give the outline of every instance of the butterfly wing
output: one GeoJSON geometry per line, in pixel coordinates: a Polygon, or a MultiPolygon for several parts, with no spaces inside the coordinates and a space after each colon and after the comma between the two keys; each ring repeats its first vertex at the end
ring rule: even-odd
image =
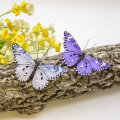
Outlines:
{"type": "Polygon", "coordinates": [[[50,79],[51,80],[52,80],[56,78],[62,74],[66,73],[68,71],[64,68],[56,65],[41,65],[40,67],[39,65],[34,75],[33,79],[32,84],[35,89],[39,89],[40,90],[44,88],[48,85],[50,79]]]}
{"type": "Polygon", "coordinates": [[[66,51],[73,51],[77,54],[81,54],[80,55],[82,54],[81,50],[79,46],[76,42],[72,35],[69,33],[65,31],[64,34],[64,47],[66,51]]]}
{"type": "Polygon", "coordinates": [[[90,64],[83,58],[77,65],[76,72],[77,70],[79,74],[86,76],[86,75],[90,75],[92,71],[92,68],[90,64]]]}
{"type": "Polygon", "coordinates": [[[79,55],[74,53],[73,51],[67,51],[63,53],[62,58],[63,58],[65,63],[69,66],[74,66],[77,62],[79,59],[79,55]]]}
{"type": "Polygon", "coordinates": [[[77,68],[78,73],[79,73],[86,76],[86,75],[90,75],[93,70],[100,71],[105,69],[110,68],[110,65],[107,63],[99,59],[91,57],[86,56],[78,63],[77,68]]]}
{"type": "Polygon", "coordinates": [[[110,68],[110,65],[107,63],[97,58],[86,56],[85,58],[88,63],[92,66],[93,70],[95,70],[99,71],[110,68]]]}
{"type": "Polygon", "coordinates": [[[14,57],[14,61],[17,63],[17,67],[15,69],[15,75],[19,81],[20,80],[22,82],[27,80],[31,75],[35,65],[34,61],[31,56],[30,56],[28,52],[26,52],[23,48],[16,44],[13,44],[12,48],[13,48],[14,57]]]}
{"type": "Polygon", "coordinates": [[[67,73],[68,72],[67,69],[66,69],[63,67],[56,65],[42,65],[42,67],[44,67],[48,69],[57,73],[59,77],[60,73],[61,74],[67,73]]]}
{"type": "Polygon", "coordinates": [[[79,46],[76,42],[75,40],[70,33],[66,32],[64,32],[64,49],[67,50],[63,53],[62,57],[68,66],[74,66],[77,62],[79,58],[79,55],[83,55],[82,54],[81,50],[79,46]]]}

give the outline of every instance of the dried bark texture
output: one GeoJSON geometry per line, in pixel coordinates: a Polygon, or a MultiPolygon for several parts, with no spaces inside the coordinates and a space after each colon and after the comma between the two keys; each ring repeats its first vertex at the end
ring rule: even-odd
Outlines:
{"type": "Polygon", "coordinates": [[[69,68],[66,66],[61,58],[62,54],[56,55],[57,56],[48,57],[42,61],[41,65],[42,64],[53,64],[62,66],[68,69],[68,73],[61,76],[55,80],[50,82],[50,84],[44,89],[40,91],[33,88],[31,84],[31,80],[22,83],[18,81],[17,80],[14,75],[14,69],[16,65],[14,63],[9,65],[4,66],[0,66],[0,112],[13,111],[18,111],[19,113],[26,114],[31,114],[35,113],[40,112],[47,103],[52,100],[59,99],[63,99],[68,98],[75,97],[88,93],[96,91],[100,91],[105,89],[110,88],[116,87],[120,85],[120,44],[116,44],[118,45],[112,45],[96,47],[92,49],[91,50],[87,49],[87,55],[99,58],[105,61],[111,65],[111,68],[100,72],[95,72],[89,76],[87,77],[82,76],[76,73],[76,72],[74,68],[75,67],[69,68]]]}

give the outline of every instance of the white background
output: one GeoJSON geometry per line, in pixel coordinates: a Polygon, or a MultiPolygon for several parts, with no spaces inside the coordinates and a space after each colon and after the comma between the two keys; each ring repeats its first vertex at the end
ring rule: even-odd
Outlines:
{"type": "MultiPolygon", "coordinates": [[[[12,14],[8,15],[2,18],[8,18],[12,20],[21,18],[29,22],[32,26],[39,22],[44,26],[48,26],[50,22],[54,24],[56,32],[55,34],[57,39],[62,42],[63,40],[63,34],[65,30],[71,33],[77,41],[83,50],[88,39],[90,38],[90,41],[87,47],[90,47],[96,43],[97,43],[97,46],[109,44],[113,44],[120,43],[120,0],[29,0],[29,2],[33,3],[35,7],[34,15],[29,16],[24,13],[17,17],[12,14]]],[[[70,99],[62,100],[52,101],[39,113],[30,116],[26,115],[21,115],[16,112],[0,113],[0,120],[49,120],[104,120],[120,120],[120,87],[115,88],[107,90],[97,93],[93,93],[79,97],[70,99]]],[[[14,3],[20,4],[23,0],[16,1],[18,0],[0,0],[0,14],[10,9],[13,2],[14,3]]]]}

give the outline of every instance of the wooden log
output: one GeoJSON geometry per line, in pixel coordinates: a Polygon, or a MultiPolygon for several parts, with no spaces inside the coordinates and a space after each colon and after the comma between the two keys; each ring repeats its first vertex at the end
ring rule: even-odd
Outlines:
{"type": "Polygon", "coordinates": [[[104,46],[96,47],[90,50],[89,49],[85,50],[87,51],[86,56],[90,56],[99,58],[108,63],[111,65],[111,68],[99,72],[95,72],[93,73],[89,76],[85,77],[80,75],[76,73],[75,68],[75,67],[68,68],[64,63],[65,62],[61,59],[62,53],[59,54],[54,56],[45,58],[41,62],[41,64],[50,64],[62,66],[68,69],[68,73],[62,75],[58,78],[56,80],[50,81],[50,84],[44,89],[40,91],[41,90],[35,90],[32,86],[31,81],[33,80],[29,80],[26,82],[19,82],[14,75],[14,69],[16,66],[15,62],[9,65],[1,65],[0,68],[0,112],[13,111],[17,111],[22,114],[31,114],[35,113],[40,112],[43,108],[49,101],[59,99],[63,99],[80,96],[81,95],[92,92],[99,91],[110,88],[116,87],[120,85],[120,44],[115,44],[117,45],[108,45],[104,46]]]}

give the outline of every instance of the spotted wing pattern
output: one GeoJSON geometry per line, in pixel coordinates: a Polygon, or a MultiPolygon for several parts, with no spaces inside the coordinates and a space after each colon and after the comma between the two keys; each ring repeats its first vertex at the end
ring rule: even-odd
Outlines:
{"type": "Polygon", "coordinates": [[[79,59],[79,55],[83,55],[82,54],[81,50],[79,46],[76,42],[74,38],[73,38],[71,34],[65,31],[64,34],[64,47],[65,51],[62,56],[63,59],[68,66],[70,66],[70,67],[75,65],[79,59]]]}
{"type": "Polygon", "coordinates": [[[107,63],[97,58],[85,56],[77,65],[77,68],[76,69],[78,72],[79,73],[82,75],[86,75],[85,76],[89,75],[94,71],[99,71],[110,68],[110,65],[107,63]]]}
{"type": "Polygon", "coordinates": [[[30,77],[35,65],[34,61],[30,55],[29,56],[28,52],[23,49],[23,48],[16,44],[13,44],[12,48],[13,46],[14,60],[17,64],[17,67],[15,69],[15,75],[19,81],[23,82],[24,81],[25,81],[30,77]]]}
{"type": "Polygon", "coordinates": [[[40,90],[44,88],[49,84],[49,80],[52,80],[56,78],[62,74],[66,73],[67,71],[68,70],[64,68],[56,65],[42,65],[38,67],[34,75],[33,79],[32,84],[34,88],[40,90]]]}
{"type": "Polygon", "coordinates": [[[65,31],[64,34],[64,47],[66,51],[73,51],[77,54],[81,54],[80,55],[82,54],[81,50],[79,46],[76,42],[72,35],[69,33],[65,31]]]}

